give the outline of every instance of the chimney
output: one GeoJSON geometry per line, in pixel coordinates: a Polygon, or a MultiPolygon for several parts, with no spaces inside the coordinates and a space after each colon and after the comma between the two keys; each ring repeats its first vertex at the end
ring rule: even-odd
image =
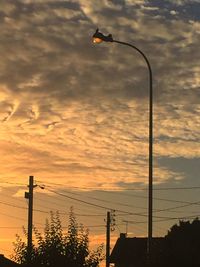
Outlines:
{"type": "Polygon", "coordinates": [[[120,233],[120,239],[125,239],[126,237],[126,233],[120,233]]]}

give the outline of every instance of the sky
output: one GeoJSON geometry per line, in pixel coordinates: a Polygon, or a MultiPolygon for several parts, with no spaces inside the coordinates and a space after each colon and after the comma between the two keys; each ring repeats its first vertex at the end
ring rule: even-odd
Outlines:
{"type": "Polygon", "coordinates": [[[112,247],[120,232],[127,232],[129,236],[147,236],[148,143],[149,81],[147,65],[144,60],[136,50],[114,43],[103,43],[96,45],[92,43],[92,36],[97,27],[105,34],[111,33],[114,39],[131,43],[144,52],[150,62],[153,72],[153,108],[154,158],[153,162],[154,210],[153,236],[164,236],[168,229],[181,218],[188,219],[198,217],[199,194],[200,118],[200,55],[199,51],[200,29],[200,0],[194,0],[42,0],[0,0],[0,49],[1,53],[0,68],[0,154],[1,162],[0,179],[0,251],[7,256],[11,254],[16,233],[22,234],[21,225],[27,226],[27,202],[24,197],[30,175],[34,176],[37,186],[34,190],[34,226],[42,228],[50,210],[59,210],[65,227],[70,206],[73,206],[78,221],[89,227],[92,246],[105,241],[105,220],[107,211],[115,210],[115,230],[111,235],[112,247]]]}

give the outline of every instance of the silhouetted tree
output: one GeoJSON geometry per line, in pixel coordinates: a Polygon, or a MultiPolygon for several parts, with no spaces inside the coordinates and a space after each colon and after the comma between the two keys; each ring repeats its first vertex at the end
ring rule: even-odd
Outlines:
{"type": "MultiPolygon", "coordinates": [[[[96,251],[90,251],[89,248],[88,230],[84,230],[83,226],[78,224],[75,217],[72,209],[71,208],[69,219],[68,231],[64,233],[58,211],[56,214],[52,212],[50,214],[50,222],[47,220],[45,225],[44,234],[42,234],[36,229],[34,229],[35,234],[36,244],[33,245],[31,261],[31,264],[37,267],[41,265],[43,266],[56,267],[95,267],[99,266],[100,261],[103,259],[102,250],[103,249],[102,245],[98,247],[96,251]]],[[[14,244],[14,252],[13,259],[18,263],[27,265],[27,245],[18,234],[16,240],[14,244]]],[[[23,233],[27,236],[26,232],[23,233]]]]}
{"type": "Polygon", "coordinates": [[[176,224],[172,226],[165,237],[165,256],[163,260],[164,266],[168,266],[172,267],[174,266],[189,267],[193,267],[200,266],[200,222],[198,218],[191,221],[193,222],[187,221],[179,221],[178,225],[176,224]]]}

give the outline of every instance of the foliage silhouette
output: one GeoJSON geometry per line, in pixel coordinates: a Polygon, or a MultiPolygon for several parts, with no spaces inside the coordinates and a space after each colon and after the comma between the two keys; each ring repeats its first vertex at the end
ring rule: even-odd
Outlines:
{"type": "MultiPolygon", "coordinates": [[[[35,227],[34,229],[36,244],[33,244],[32,250],[31,261],[31,266],[42,266],[57,267],[55,266],[64,267],[98,267],[100,262],[104,257],[102,251],[104,246],[100,246],[94,251],[89,251],[89,232],[82,225],[78,225],[72,207],[70,211],[69,220],[68,231],[65,233],[63,230],[59,214],[57,211],[56,213],[50,212],[50,221],[46,220],[46,226],[45,224],[44,234],[41,234],[35,227]]],[[[27,246],[26,244],[19,235],[16,235],[16,242],[14,242],[14,253],[12,259],[19,263],[23,265],[27,265],[27,246]]],[[[25,236],[27,236],[25,229],[24,231],[25,236]]]]}
{"type": "Polygon", "coordinates": [[[161,266],[168,266],[172,267],[176,266],[187,267],[193,267],[200,266],[200,252],[199,254],[200,248],[200,222],[198,218],[195,218],[192,222],[188,221],[179,221],[178,225],[176,224],[172,226],[165,237],[165,248],[163,262],[166,264],[161,266]]]}

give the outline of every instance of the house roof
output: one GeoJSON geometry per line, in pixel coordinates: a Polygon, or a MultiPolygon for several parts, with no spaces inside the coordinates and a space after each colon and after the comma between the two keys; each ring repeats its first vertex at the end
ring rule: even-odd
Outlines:
{"type": "Polygon", "coordinates": [[[3,267],[13,267],[18,266],[20,265],[12,261],[5,257],[4,256],[3,254],[0,254],[0,266],[3,267]]]}
{"type": "MultiPolygon", "coordinates": [[[[114,247],[110,256],[110,262],[113,263],[122,263],[142,262],[146,261],[147,243],[147,239],[146,237],[142,238],[138,238],[136,237],[132,238],[128,238],[124,235],[122,234],[118,239],[114,247]]],[[[161,244],[161,242],[165,239],[161,237],[157,237],[159,238],[153,238],[153,248],[154,248],[161,244]]]]}

